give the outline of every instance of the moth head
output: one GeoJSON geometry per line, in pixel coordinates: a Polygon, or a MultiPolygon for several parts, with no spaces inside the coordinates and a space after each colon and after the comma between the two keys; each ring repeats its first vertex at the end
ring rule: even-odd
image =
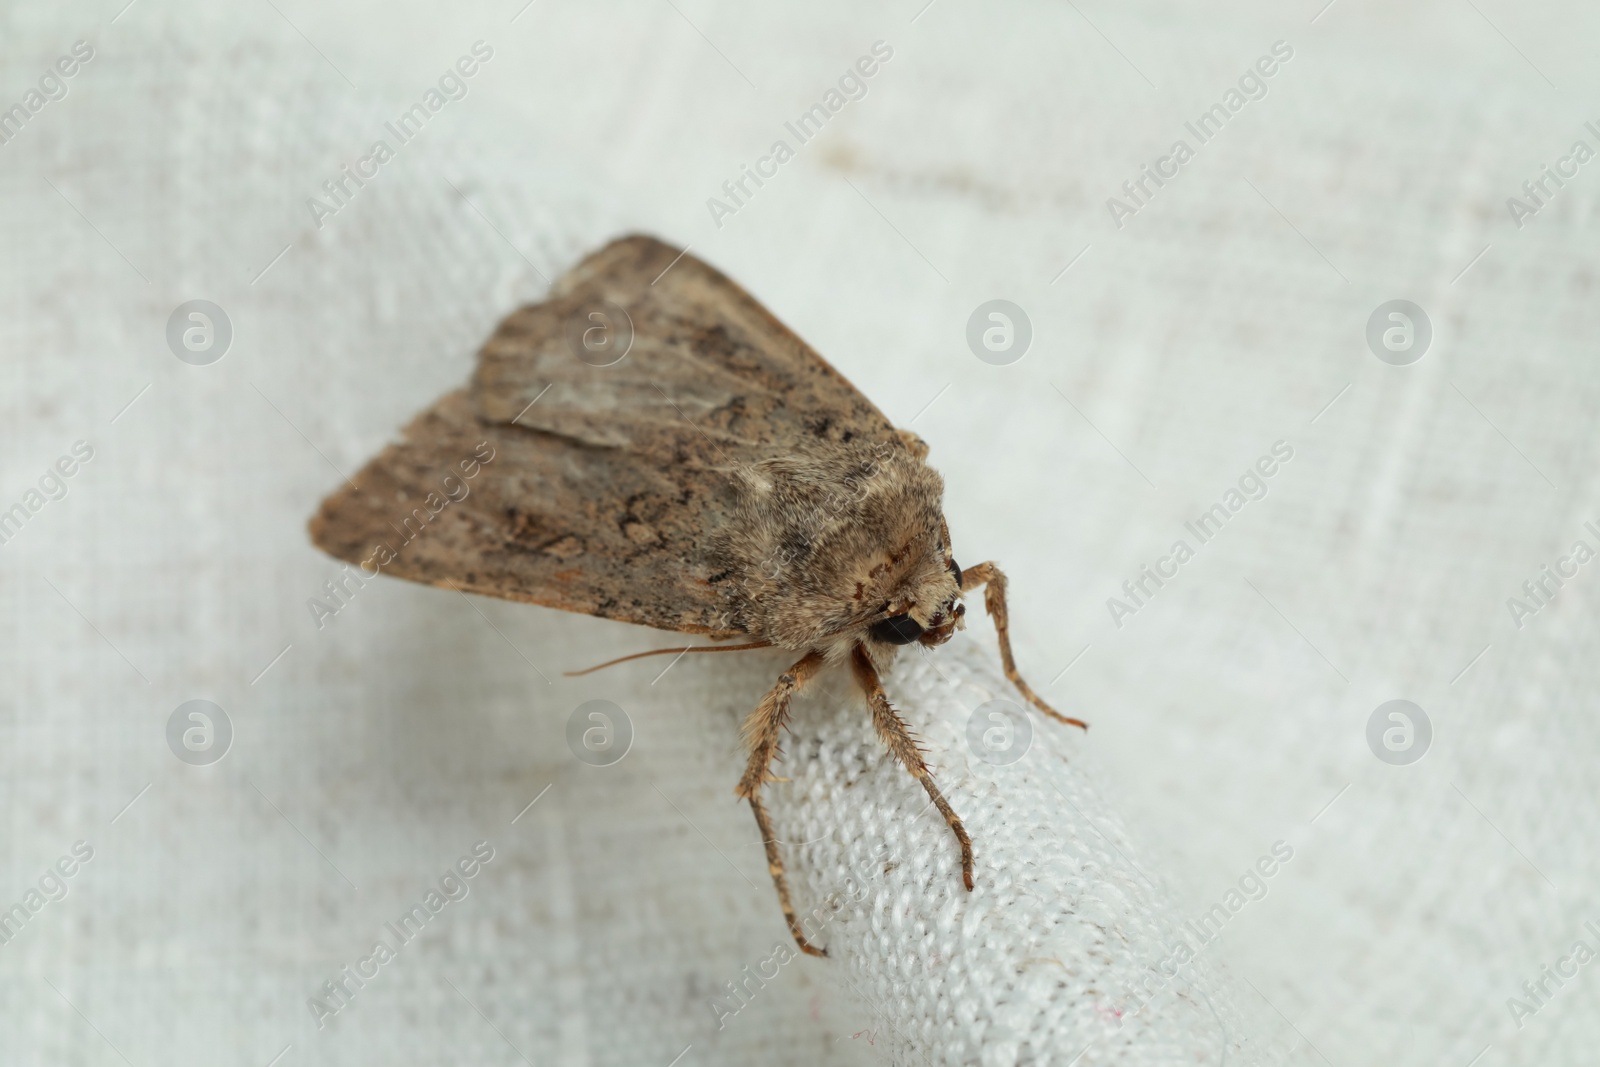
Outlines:
{"type": "Polygon", "coordinates": [[[937,547],[945,553],[945,571],[951,581],[923,581],[918,588],[905,590],[905,599],[912,603],[909,607],[872,622],[866,626],[866,637],[881,645],[901,646],[916,643],[928,646],[937,646],[949,640],[957,630],[964,628],[965,607],[961,600],[961,568],[955,562],[943,540],[947,540],[947,535],[937,547]]]}
{"type": "Polygon", "coordinates": [[[802,453],[761,462],[740,472],[738,502],[720,540],[724,556],[735,575],[733,594],[741,600],[747,631],[781,647],[843,653],[858,643],[881,646],[943,643],[961,626],[959,569],[953,565],[942,509],[942,480],[918,455],[898,441],[867,445],[819,444],[802,453]]]}

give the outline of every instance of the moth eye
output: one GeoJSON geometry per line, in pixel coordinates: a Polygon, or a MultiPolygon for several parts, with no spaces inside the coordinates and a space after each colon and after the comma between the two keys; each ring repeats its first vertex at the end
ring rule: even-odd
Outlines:
{"type": "Polygon", "coordinates": [[[952,557],[949,561],[949,568],[956,581],[958,588],[962,586],[962,570],[952,557]]]}
{"type": "Polygon", "coordinates": [[[873,624],[869,629],[870,636],[876,640],[887,644],[898,645],[908,644],[918,639],[924,632],[923,627],[906,614],[899,614],[873,624]]]}

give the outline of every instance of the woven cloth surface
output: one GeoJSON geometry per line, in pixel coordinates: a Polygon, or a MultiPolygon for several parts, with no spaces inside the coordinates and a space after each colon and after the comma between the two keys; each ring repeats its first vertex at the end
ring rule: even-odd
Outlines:
{"type": "Polygon", "coordinates": [[[416,4],[100,0],[0,10],[0,107],[29,110],[0,146],[0,507],[29,514],[0,547],[0,904],[29,916],[0,947],[0,1064],[422,1064],[1209,1063],[1541,1065],[1587,1063],[1600,1040],[1600,980],[1572,952],[1599,925],[1597,568],[1572,546],[1600,549],[1594,241],[1600,140],[1588,52],[1600,15],[1578,4],[1245,2],[1218,10],[1167,3],[820,5],[474,3],[453,11],[416,4]],[[750,814],[735,799],[739,721],[788,662],[776,654],[649,660],[578,680],[559,672],[671,640],[624,626],[381,579],[315,615],[340,567],[308,545],[306,516],[416,411],[466,378],[482,337],[589,249],[633,229],[687,246],[743,284],[933,452],[960,561],[1005,567],[1021,670],[1062,709],[1094,724],[1086,738],[1039,721],[1024,759],[992,766],[968,743],[969,716],[1007,690],[976,600],[968,635],[886,679],[977,843],[978,889],[961,892],[953,842],[912,780],[884,759],[845,678],[827,675],[801,703],[772,800],[799,900],[813,910],[850,885],[821,938],[835,957],[789,961],[732,1012],[728,985],[759,971],[787,939],[750,814]],[[633,747],[611,767],[582,764],[567,743],[574,709],[603,698],[629,715],[633,747]],[[1033,341],[1018,363],[983,363],[966,340],[973,310],[999,297],[1026,310],[1033,341]],[[1376,309],[1400,298],[1427,310],[1431,347],[1409,367],[1380,361],[1365,332],[1376,309]],[[183,763],[167,738],[176,708],[200,698],[226,709],[233,735],[219,763],[183,763]],[[168,320],[192,299],[226,310],[231,347],[209,366],[177,359],[168,320]],[[1425,709],[1432,731],[1420,762],[1385,763],[1368,723],[1396,698],[1425,709]],[[342,976],[429,893],[445,904],[359,987],[342,976]],[[1192,934],[1198,958],[1145,997],[1137,990],[1192,934]],[[383,139],[394,152],[363,185],[328,192],[383,139]],[[787,128],[838,89],[826,128],[803,141],[787,128]],[[882,41],[893,53],[846,96],[839,80],[882,41]],[[430,117],[404,143],[388,129],[421,102],[430,117]],[[1229,118],[1204,139],[1188,129],[1220,103],[1229,118]],[[1188,527],[1220,503],[1229,517],[1202,539],[1188,527]],[[769,175],[776,140],[796,150],[769,175]]]}
{"type": "MultiPolygon", "coordinates": [[[[895,673],[890,684],[930,753],[936,778],[976,842],[976,889],[962,889],[956,843],[924,793],[882,749],[859,708],[845,693],[827,693],[794,727],[799,738],[784,765],[792,781],[771,790],[784,801],[777,835],[797,858],[799,908],[831,955],[827,981],[840,983],[871,1016],[869,1036],[911,1063],[1189,1063],[1274,1062],[1287,1050],[1250,1040],[1262,1020],[1241,1017],[1237,1004],[1249,991],[1216,977],[1212,947],[1225,924],[1188,929],[1136,858],[1139,854],[1084,767],[1083,743],[1074,729],[1043,721],[1015,723],[1016,696],[992,664],[992,654],[965,640],[948,655],[914,661],[895,673]]],[[[746,990],[743,973],[717,1010],[739,1007],[746,990]]]]}

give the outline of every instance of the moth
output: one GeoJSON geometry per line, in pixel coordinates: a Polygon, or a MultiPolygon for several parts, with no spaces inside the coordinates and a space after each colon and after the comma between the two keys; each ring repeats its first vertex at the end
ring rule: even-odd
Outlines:
{"type": "Polygon", "coordinates": [[[325,500],[309,525],[314,543],[337,558],[411,580],[732,643],[662,649],[637,655],[781,648],[798,656],[744,720],[741,736],[749,759],[735,790],[755,815],[784,918],[803,952],[826,955],[807,940],[796,915],[764,798],[795,695],[825,668],[847,666],[865,697],[876,732],[895,759],[920,783],[959,843],[964,885],[973,889],[973,842],[931,776],[922,750],[888,699],[879,677],[903,648],[940,646],[965,626],[963,595],[982,586],[1007,677],[1026,700],[1052,720],[1087,728],[1050,707],[1018,674],[1009,639],[1005,576],[993,562],[958,566],[942,509],[943,480],[926,462],[927,444],[894,425],[841,375],[738,285],[691,255],[646,236],[628,236],[592,254],[555,282],[546,301],[511,312],[482,347],[471,382],[425,410],[347,486],[325,500]],[[471,488],[448,491],[456,462],[476,455],[471,488]]]}

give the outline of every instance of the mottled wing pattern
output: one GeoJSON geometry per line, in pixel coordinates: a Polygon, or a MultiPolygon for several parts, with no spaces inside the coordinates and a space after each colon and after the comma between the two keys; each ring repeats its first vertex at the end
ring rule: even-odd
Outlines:
{"type": "Polygon", "coordinates": [[[512,313],[484,346],[471,389],[479,416],[593,444],[627,449],[649,458],[723,466],[743,453],[770,454],[809,440],[892,439],[894,431],[888,419],[835,370],[740,287],[712,267],[649,237],[629,237],[615,242],[586,259],[556,283],[549,300],[512,313]],[[612,366],[592,366],[573,353],[586,329],[615,331],[628,323],[608,323],[606,305],[624,308],[634,338],[626,356],[612,366]]]}
{"type": "Polygon", "coordinates": [[[731,468],[821,441],[880,440],[902,448],[890,422],[848,382],[745,292],[710,266],[648,237],[628,237],[606,246],[558,280],[548,301],[512,312],[483,347],[470,388],[449,394],[421,415],[345,488],[327,499],[310,524],[314,543],[336,557],[403,578],[671,630],[727,638],[742,633],[727,620],[726,567],[708,552],[712,536],[733,510],[731,468]],[[581,359],[583,329],[617,330],[615,307],[631,322],[632,344],[621,361],[602,367],[581,359]]]}
{"type": "Polygon", "coordinates": [[[326,500],[310,524],[313,542],[334,556],[392,576],[672,630],[726,637],[739,633],[722,621],[723,608],[706,567],[667,549],[683,542],[683,520],[666,513],[659,503],[683,495],[691,479],[665,468],[617,461],[616,451],[479,420],[465,390],[450,394],[412,421],[402,441],[388,447],[355,477],[358,488],[347,487],[326,500]]]}

